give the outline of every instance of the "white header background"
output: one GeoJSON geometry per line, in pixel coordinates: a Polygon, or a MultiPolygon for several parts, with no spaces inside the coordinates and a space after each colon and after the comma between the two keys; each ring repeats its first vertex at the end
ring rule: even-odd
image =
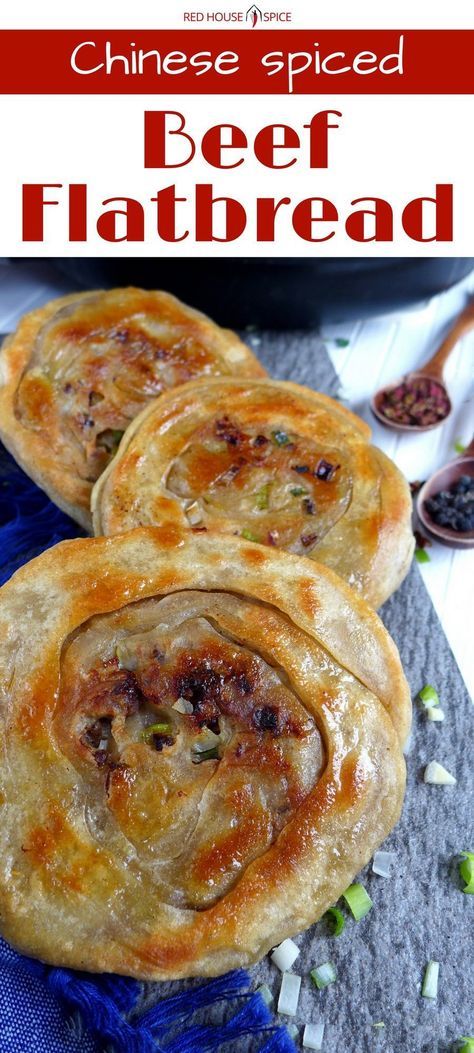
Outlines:
{"type": "MultiPolygon", "coordinates": [[[[473,254],[474,206],[472,191],[472,96],[343,96],[334,94],[307,96],[5,96],[1,97],[2,165],[0,205],[0,246],[2,255],[226,255],[466,256],[473,254]],[[146,109],[180,110],[185,116],[188,130],[197,141],[212,123],[234,123],[242,127],[250,140],[265,123],[289,123],[301,134],[302,144],[297,165],[281,172],[269,171],[257,162],[250,148],[244,165],[232,171],[219,171],[205,163],[199,153],[186,168],[151,171],[143,168],[143,114],[146,109]],[[294,206],[304,197],[326,197],[336,205],[340,216],[334,238],[318,244],[302,241],[292,229],[290,208],[282,207],[276,220],[277,242],[255,243],[255,199],[259,197],[291,197],[294,206]],[[245,206],[249,220],[245,234],[234,242],[197,244],[192,240],[194,183],[213,183],[215,195],[235,196],[245,206]],[[401,210],[412,197],[433,196],[436,183],[454,183],[454,242],[420,244],[407,238],[400,225],[401,210]],[[106,243],[96,233],[96,222],[105,198],[131,196],[143,203],[147,217],[145,242],[106,243]],[[344,220],[351,211],[351,200],[361,197],[383,197],[394,207],[394,241],[362,244],[351,241],[344,232],[344,220]],[[21,193],[22,183],[62,183],[61,206],[46,208],[46,238],[44,243],[21,242],[21,193]],[[156,206],[149,201],[159,189],[175,183],[179,194],[190,200],[177,214],[192,235],[175,245],[160,241],[156,233],[156,206]],[[319,109],[341,110],[340,129],[329,132],[329,169],[317,171],[308,169],[308,141],[303,126],[319,109]],[[69,244],[67,238],[67,183],[88,183],[89,241],[69,244]]],[[[130,28],[193,28],[183,22],[184,10],[239,10],[247,5],[236,0],[217,0],[213,3],[135,1],[132,7],[109,0],[65,4],[44,0],[42,4],[22,2],[0,14],[2,28],[130,28]]],[[[342,2],[318,6],[311,2],[267,2],[261,7],[292,11],[291,28],[330,28],[470,28],[473,22],[471,3],[451,2],[447,13],[438,6],[403,1],[393,4],[342,2]]]]}

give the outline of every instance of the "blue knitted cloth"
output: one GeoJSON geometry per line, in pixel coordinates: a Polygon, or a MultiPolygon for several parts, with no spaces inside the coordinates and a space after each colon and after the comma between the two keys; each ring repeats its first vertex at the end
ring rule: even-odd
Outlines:
{"type": "MultiPolygon", "coordinates": [[[[206,983],[176,984],[177,993],[160,1000],[160,985],[154,985],[152,1000],[149,991],[144,1012],[140,1008],[143,998],[143,985],[131,979],[108,975],[99,976],[50,967],[19,955],[0,938],[0,1053],[161,1053],[214,1053],[219,1050],[251,1049],[255,1053],[295,1053],[295,1047],[285,1027],[278,1026],[260,994],[250,992],[250,977],[242,969],[206,983]],[[218,1014],[210,1011],[216,1006],[221,1006],[218,1014]]],[[[51,503],[0,447],[0,584],[4,583],[24,562],[61,540],[77,536],[79,527],[51,503]]]]}

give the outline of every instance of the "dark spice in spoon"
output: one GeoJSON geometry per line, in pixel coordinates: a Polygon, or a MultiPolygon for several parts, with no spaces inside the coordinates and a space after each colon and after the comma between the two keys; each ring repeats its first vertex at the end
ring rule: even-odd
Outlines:
{"type": "Polygon", "coordinates": [[[459,532],[465,532],[474,530],[474,478],[464,474],[449,490],[440,492],[427,499],[424,503],[424,507],[433,521],[439,526],[459,532]]]}
{"type": "Polygon", "coordinates": [[[378,407],[379,411],[389,420],[399,424],[419,426],[426,426],[436,424],[448,415],[450,408],[450,403],[444,387],[438,382],[427,377],[415,377],[402,382],[394,387],[386,389],[382,394],[378,407]]]}

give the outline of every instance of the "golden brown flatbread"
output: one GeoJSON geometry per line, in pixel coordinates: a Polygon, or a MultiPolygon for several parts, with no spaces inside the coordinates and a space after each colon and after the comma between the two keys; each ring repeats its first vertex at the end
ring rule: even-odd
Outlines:
{"type": "Polygon", "coordinates": [[[363,421],[329,397],[289,382],[218,378],[192,382],[159,398],[137,417],[126,433],[117,454],[93,489],[92,506],[95,533],[114,534],[136,526],[168,522],[193,530],[235,534],[325,563],[358,590],[373,606],[378,606],[401,584],[413,556],[414,541],[411,529],[411,500],[407,483],[394,464],[378,449],[370,445],[371,430],[363,421]]]}
{"type": "Polygon", "coordinates": [[[5,341],[0,356],[0,437],[21,466],[52,499],[86,529],[91,529],[90,496],[92,486],[113,455],[129,422],[153,399],[167,389],[196,377],[234,374],[261,378],[266,373],[248,348],[232,332],[223,329],[167,293],[129,288],[74,294],[57,299],[23,317],[15,333],[5,341]]]}
{"type": "Polygon", "coordinates": [[[397,651],[376,614],[327,568],[235,537],[193,536],[176,525],[136,530],[121,537],[65,541],[22,568],[0,592],[0,931],[19,950],[59,965],[158,979],[219,973],[258,960],[270,947],[314,922],[339,896],[399,819],[406,773],[401,749],[410,721],[410,700],[397,651]]]}

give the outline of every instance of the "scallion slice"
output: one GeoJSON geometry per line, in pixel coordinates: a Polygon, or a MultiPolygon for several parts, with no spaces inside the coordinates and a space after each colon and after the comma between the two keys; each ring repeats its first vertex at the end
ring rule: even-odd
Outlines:
{"type": "Polygon", "coordinates": [[[186,699],[180,696],[173,705],[172,708],[178,712],[182,714],[189,715],[193,713],[194,709],[192,703],[186,699]]]}
{"type": "Polygon", "coordinates": [[[282,978],[280,992],[277,1009],[278,1013],[290,1016],[294,1016],[297,1012],[301,983],[301,976],[290,972],[284,972],[282,978]]]}
{"type": "Polygon", "coordinates": [[[430,557],[428,553],[425,549],[421,548],[416,548],[414,553],[416,561],[421,564],[426,563],[430,561],[430,557]]]}
{"type": "Polygon", "coordinates": [[[290,490],[291,495],[295,497],[304,496],[308,494],[308,492],[306,488],[299,486],[295,486],[297,487],[292,487],[290,490]]]}
{"type": "Polygon", "coordinates": [[[270,989],[267,984],[262,984],[256,989],[256,993],[260,995],[263,1000],[268,1007],[272,1006],[273,1002],[273,995],[270,989]]]}
{"type": "Polygon", "coordinates": [[[466,894],[474,894],[474,853],[467,851],[463,851],[461,854],[463,858],[459,864],[459,871],[461,878],[466,884],[462,891],[466,894]]]}
{"type": "Polygon", "coordinates": [[[306,1024],[304,1029],[302,1043],[303,1047],[312,1050],[320,1051],[323,1047],[323,1040],[325,1024],[322,1022],[306,1024]]]}
{"type": "Polygon", "coordinates": [[[273,443],[278,446],[287,446],[290,442],[289,436],[282,430],[275,430],[271,432],[271,438],[273,443]]]}
{"type": "Polygon", "coordinates": [[[168,736],[173,734],[173,729],[172,724],[161,722],[149,725],[144,729],[141,735],[142,740],[146,742],[150,742],[154,735],[164,735],[168,736]]]}
{"type": "Polygon", "coordinates": [[[259,543],[259,538],[249,529],[246,528],[241,531],[241,537],[247,540],[254,542],[259,543]]]}
{"type": "Polygon", "coordinates": [[[437,998],[439,969],[439,963],[436,961],[429,961],[426,967],[423,981],[421,993],[424,998],[435,1000],[437,998]]]}
{"type": "Polygon", "coordinates": [[[312,982],[319,990],[323,989],[336,981],[336,970],[334,964],[331,962],[326,962],[311,970],[309,975],[312,982]]]}
{"type": "Polygon", "coordinates": [[[347,904],[356,921],[361,920],[369,912],[373,905],[373,902],[363,886],[359,883],[354,883],[342,894],[347,904]]]}
{"type": "Polygon", "coordinates": [[[193,751],[191,755],[192,762],[196,764],[204,762],[210,760],[219,759],[219,750],[217,746],[213,748],[203,752],[193,751]]]}
{"type": "Polygon", "coordinates": [[[285,1025],[287,1031],[291,1038],[294,1042],[298,1040],[299,1036],[299,1029],[295,1024],[290,1021],[290,1022],[285,1025]]]}
{"type": "Polygon", "coordinates": [[[431,685],[425,685],[420,691],[418,696],[422,704],[426,707],[434,707],[439,705],[439,697],[437,692],[435,688],[431,685]]]}
{"type": "Polygon", "coordinates": [[[297,945],[290,938],[286,938],[280,945],[275,948],[270,957],[272,962],[283,972],[289,971],[299,955],[300,951],[297,945]]]}
{"type": "Polygon", "coordinates": [[[426,766],[424,773],[424,782],[429,784],[438,785],[452,785],[456,784],[456,778],[450,773],[440,764],[436,761],[432,761],[426,766]]]}
{"type": "Polygon", "coordinates": [[[256,504],[257,509],[261,510],[265,510],[269,508],[270,483],[266,483],[257,491],[255,496],[256,504]]]}
{"type": "Polygon", "coordinates": [[[379,851],[374,854],[372,865],[372,871],[376,874],[387,879],[390,875],[390,868],[392,863],[395,858],[395,854],[391,852],[379,851]]]}
{"type": "Polygon", "coordinates": [[[458,1040],[458,1043],[462,1043],[461,1045],[457,1044],[456,1047],[458,1053],[474,1053],[474,1037],[470,1036],[464,1036],[458,1040]]]}
{"type": "Polygon", "coordinates": [[[440,722],[444,721],[445,717],[445,713],[440,706],[426,706],[426,714],[428,719],[433,722],[440,722]]]}
{"type": "Polygon", "coordinates": [[[327,910],[324,916],[325,919],[327,919],[330,926],[332,935],[339,936],[345,928],[345,919],[341,910],[336,907],[332,907],[327,910]]]}

